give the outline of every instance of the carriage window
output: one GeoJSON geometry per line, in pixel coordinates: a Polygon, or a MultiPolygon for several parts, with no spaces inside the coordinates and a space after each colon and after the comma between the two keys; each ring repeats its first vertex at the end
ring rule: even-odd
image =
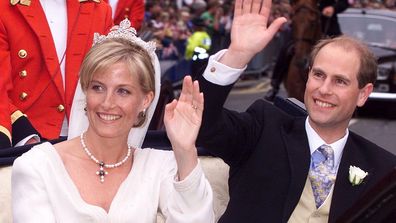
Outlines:
{"type": "Polygon", "coordinates": [[[341,13],[339,17],[338,16],[342,32],[360,39],[370,44],[379,45],[394,48],[396,48],[396,41],[394,29],[396,22],[395,17],[380,16],[376,15],[362,14],[357,15],[355,14],[341,13]]]}

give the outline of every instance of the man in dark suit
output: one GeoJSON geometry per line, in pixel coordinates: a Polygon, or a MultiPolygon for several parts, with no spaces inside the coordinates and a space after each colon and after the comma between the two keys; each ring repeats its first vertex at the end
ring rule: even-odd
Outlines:
{"type": "Polygon", "coordinates": [[[196,86],[189,78],[185,79],[179,102],[190,103],[197,109],[204,109],[202,125],[197,143],[223,159],[230,166],[229,179],[230,202],[219,222],[333,222],[368,190],[372,187],[396,165],[395,156],[376,145],[348,130],[348,125],[356,106],[363,106],[373,88],[373,83],[376,78],[376,59],[365,45],[354,39],[344,36],[319,42],[313,51],[305,94],[305,104],[309,115],[305,117],[295,117],[288,115],[264,100],[258,100],[249,107],[246,112],[239,113],[222,108],[229,92],[251,58],[265,47],[285,20],[284,18],[276,19],[267,29],[267,20],[271,5],[271,0],[257,0],[247,1],[237,0],[235,6],[235,16],[232,29],[232,42],[228,49],[220,52],[210,58],[207,68],[199,83],[204,95],[204,106],[196,86]]]}

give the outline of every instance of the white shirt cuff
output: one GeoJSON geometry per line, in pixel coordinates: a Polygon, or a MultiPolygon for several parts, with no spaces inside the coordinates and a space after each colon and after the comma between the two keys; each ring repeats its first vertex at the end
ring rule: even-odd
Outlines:
{"type": "Polygon", "coordinates": [[[39,143],[40,141],[40,137],[36,134],[32,134],[34,135],[31,135],[27,137],[26,137],[17,143],[14,147],[22,146],[26,144],[26,142],[32,138],[35,138],[39,143]]]}
{"type": "Polygon", "coordinates": [[[210,57],[208,63],[208,64],[203,75],[205,79],[214,84],[225,86],[235,83],[246,68],[247,64],[244,68],[240,69],[233,68],[225,65],[219,62],[218,62],[225,53],[228,50],[224,49],[211,56],[210,57]]]}

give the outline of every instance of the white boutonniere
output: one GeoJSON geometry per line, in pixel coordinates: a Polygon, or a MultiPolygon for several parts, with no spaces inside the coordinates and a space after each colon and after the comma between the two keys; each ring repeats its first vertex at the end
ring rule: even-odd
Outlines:
{"type": "Polygon", "coordinates": [[[349,169],[349,180],[353,186],[355,186],[361,184],[366,176],[368,175],[368,172],[363,171],[363,170],[358,167],[352,166],[350,166],[349,169]]]}

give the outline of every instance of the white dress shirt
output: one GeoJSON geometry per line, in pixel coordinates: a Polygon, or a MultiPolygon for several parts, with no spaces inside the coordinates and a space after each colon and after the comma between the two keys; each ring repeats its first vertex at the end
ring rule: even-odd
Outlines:
{"type": "MultiPolygon", "coordinates": [[[[46,16],[49,27],[51,31],[57,54],[58,60],[60,64],[60,69],[62,76],[63,84],[64,89],[65,87],[65,68],[67,40],[67,29],[68,25],[67,14],[67,6],[65,0],[39,0],[46,16]]],[[[61,131],[60,136],[67,136],[68,128],[68,121],[66,115],[65,116],[63,122],[61,131]]]]}

